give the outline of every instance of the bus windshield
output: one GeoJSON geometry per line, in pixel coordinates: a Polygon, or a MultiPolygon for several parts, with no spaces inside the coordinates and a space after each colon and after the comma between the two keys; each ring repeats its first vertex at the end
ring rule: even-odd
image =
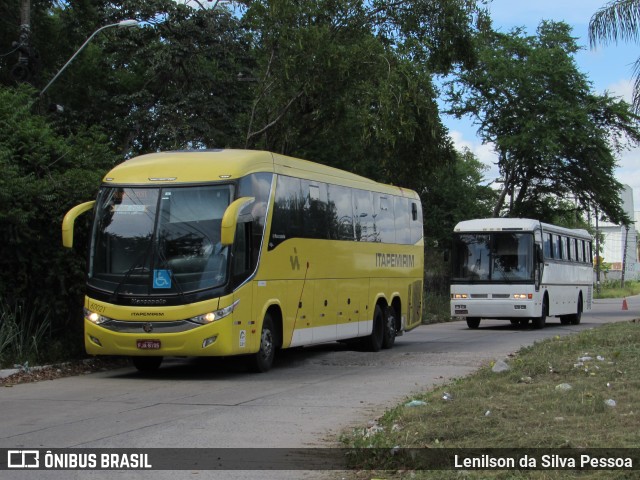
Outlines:
{"type": "Polygon", "coordinates": [[[115,294],[136,295],[185,293],[218,287],[227,283],[228,270],[227,266],[228,248],[220,246],[220,233],[221,219],[233,196],[233,187],[229,185],[149,188],[135,187],[103,187],[98,197],[89,265],[89,285],[115,294]]]}
{"type": "Polygon", "coordinates": [[[472,233],[456,234],[454,238],[453,265],[452,282],[493,282],[498,283],[521,282],[532,282],[534,278],[534,241],[532,233],[496,232],[489,233],[472,233]]]}

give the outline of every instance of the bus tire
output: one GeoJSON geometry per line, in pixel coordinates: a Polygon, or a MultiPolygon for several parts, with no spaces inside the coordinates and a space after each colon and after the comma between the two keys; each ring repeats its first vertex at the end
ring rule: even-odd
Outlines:
{"type": "Polygon", "coordinates": [[[467,324],[469,329],[477,329],[479,326],[481,319],[477,317],[468,317],[466,318],[466,322],[467,324]]]}
{"type": "Polygon", "coordinates": [[[389,349],[393,347],[396,337],[396,310],[392,307],[387,308],[387,314],[384,323],[384,330],[383,335],[382,348],[389,349]]]}
{"type": "Polygon", "coordinates": [[[576,314],[569,316],[570,323],[573,325],[577,325],[580,324],[583,310],[583,307],[582,294],[580,294],[578,300],[577,306],[577,310],[576,314]]]}
{"type": "Polygon", "coordinates": [[[364,347],[369,351],[374,352],[378,352],[382,347],[384,334],[385,318],[382,308],[377,304],[374,311],[372,334],[364,338],[364,347]]]}
{"type": "Polygon", "coordinates": [[[148,373],[157,371],[160,366],[162,362],[163,358],[162,356],[133,356],[132,361],[134,366],[139,372],[148,373]]]}
{"type": "Polygon", "coordinates": [[[546,318],[548,314],[548,297],[545,296],[543,300],[542,308],[540,317],[537,317],[532,320],[533,326],[536,329],[541,329],[545,327],[546,323],[546,318]]]}
{"type": "Polygon", "coordinates": [[[276,347],[273,323],[271,316],[268,312],[264,318],[261,333],[259,350],[251,357],[250,366],[249,364],[250,370],[256,373],[264,373],[271,369],[274,360],[276,347]]]}

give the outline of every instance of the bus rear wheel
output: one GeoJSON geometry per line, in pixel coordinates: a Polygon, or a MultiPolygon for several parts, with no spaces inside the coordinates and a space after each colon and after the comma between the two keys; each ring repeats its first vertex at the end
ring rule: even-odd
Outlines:
{"type": "Polygon", "coordinates": [[[387,314],[384,323],[384,330],[383,335],[382,348],[389,349],[393,347],[396,337],[396,310],[392,307],[387,308],[387,314]]]}
{"type": "Polygon", "coordinates": [[[154,372],[158,369],[162,362],[163,358],[162,356],[133,356],[132,361],[134,366],[138,371],[146,373],[154,372]]]}
{"type": "Polygon", "coordinates": [[[472,329],[476,329],[479,327],[480,321],[481,319],[477,317],[466,317],[466,322],[468,326],[468,328],[472,329]]]}
{"type": "Polygon", "coordinates": [[[572,325],[576,325],[580,324],[582,315],[583,309],[582,295],[580,294],[578,299],[577,306],[577,310],[576,314],[569,316],[569,320],[572,325]]]}
{"type": "Polygon", "coordinates": [[[272,367],[275,355],[275,351],[276,347],[274,339],[274,331],[272,317],[267,313],[264,318],[262,327],[260,345],[258,352],[253,355],[249,366],[251,371],[258,373],[263,373],[267,371],[272,367]]]}
{"type": "Polygon", "coordinates": [[[381,307],[377,304],[374,311],[372,334],[364,338],[364,346],[368,351],[377,352],[381,349],[383,344],[385,323],[386,318],[381,307]]]}

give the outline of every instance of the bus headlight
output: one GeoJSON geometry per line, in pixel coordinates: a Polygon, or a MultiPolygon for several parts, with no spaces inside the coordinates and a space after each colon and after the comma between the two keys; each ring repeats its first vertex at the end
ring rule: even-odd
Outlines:
{"type": "Polygon", "coordinates": [[[515,299],[525,300],[527,299],[531,300],[533,296],[532,294],[514,294],[513,297],[515,299]]]}
{"type": "Polygon", "coordinates": [[[465,294],[455,293],[457,294],[451,294],[451,298],[454,299],[467,299],[469,295],[465,294]]]}
{"type": "Polygon", "coordinates": [[[235,309],[239,302],[237,299],[233,304],[225,308],[210,312],[190,318],[189,321],[201,324],[208,324],[221,319],[231,314],[235,309]]]}
{"type": "Polygon", "coordinates": [[[92,323],[99,325],[106,322],[112,320],[108,317],[103,316],[86,308],[83,308],[84,314],[84,318],[92,323]]]}

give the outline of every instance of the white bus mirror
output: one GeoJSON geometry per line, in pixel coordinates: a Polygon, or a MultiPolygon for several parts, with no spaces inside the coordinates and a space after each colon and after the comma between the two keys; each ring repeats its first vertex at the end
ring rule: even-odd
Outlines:
{"type": "Polygon", "coordinates": [[[95,201],[89,201],[78,205],[69,210],[63,219],[62,226],[62,238],[63,246],[67,248],[73,248],[74,224],[78,216],[93,208],[95,201]]]}
{"type": "Polygon", "coordinates": [[[227,208],[222,218],[221,227],[221,243],[223,246],[232,245],[234,240],[237,223],[240,210],[246,205],[255,200],[255,197],[242,197],[231,203],[227,208]]]}

